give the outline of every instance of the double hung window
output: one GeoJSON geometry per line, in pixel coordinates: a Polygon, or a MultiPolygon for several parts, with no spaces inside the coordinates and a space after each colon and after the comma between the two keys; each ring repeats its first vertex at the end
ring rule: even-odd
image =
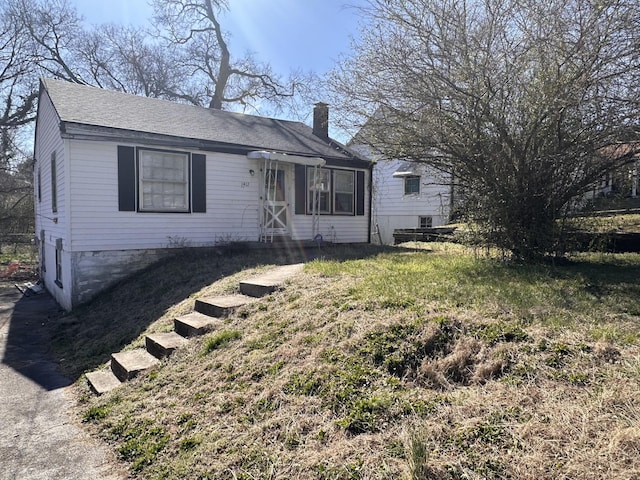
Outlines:
{"type": "Polygon", "coordinates": [[[313,213],[330,214],[332,210],[331,199],[331,170],[320,168],[309,168],[307,171],[308,209],[308,213],[313,213]]]}
{"type": "Polygon", "coordinates": [[[307,170],[307,213],[333,214],[338,215],[353,215],[355,206],[355,175],[353,171],[346,170],[319,168],[309,167],[307,170]]]}
{"type": "Polygon", "coordinates": [[[420,176],[410,175],[405,177],[404,178],[404,195],[419,194],[420,192],[420,176]]]}
{"type": "Polygon", "coordinates": [[[352,215],[354,212],[354,171],[334,170],[334,213],[339,214],[345,214],[352,215]]]}

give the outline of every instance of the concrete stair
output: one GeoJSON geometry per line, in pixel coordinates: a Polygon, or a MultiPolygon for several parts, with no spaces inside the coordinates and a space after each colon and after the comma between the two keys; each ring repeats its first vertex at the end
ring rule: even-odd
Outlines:
{"type": "Polygon", "coordinates": [[[185,338],[203,335],[215,329],[216,325],[220,323],[221,320],[195,311],[185,315],[174,319],[174,328],[175,332],[185,338]]]}
{"type": "Polygon", "coordinates": [[[113,373],[109,365],[109,368],[87,373],[86,378],[91,389],[96,395],[101,395],[110,391],[117,387],[121,384],[120,380],[113,373]]]}
{"type": "Polygon", "coordinates": [[[231,315],[238,308],[253,302],[257,301],[257,298],[239,294],[228,295],[202,298],[195,300],[195,311],[211,317],[225,318],[231,315]]]}
{"type": "Polygon", "coordinates": [[[146,350],[155,357],[159,359],[170,356],[176,349],[187,343],[187,339],[175,332],[169,332],[165,333],[159,333],[147,335],[145,339],[146,350]]]}
{"type": "Polygon", "coordinates": [[[267,272],[240,282],[239,287],[241,293],[196,299],[193,312],[174,319],[174,332],[148,334],[145,339],[145,348],[111,354],[111,360],[106,368],[85,375],[92,392],[100,395],[107,392],[145,372],[160,365],[160,359],[170,356],[174,351],[188,342],[188,338],[203,335],[213,330],[227,317],[240,307],[258,301],[262,297],[282,288],[287,279],[302,270],[303,264],[297,264],[277,267],[267,272]]]}
{"type": "Polygon", "coordinates": [[[136,349],[134,350],[121,352],[112,354],[111,359],[111,369],[115,376],[122,382],[130,380],[134,378],[139,374],[148,370],[159,364],[159,360],[144,349],[136,349]]]}
{"type": "Polygon", "coordinates": [[[282,288],[286,281],[288,279],[303,269],[304,264],[293,264],[277,267],[265,273],[251,279],[246,280],[239,282],[239,288],[241,293],[247,296],[256,297],[262,297],[282,288]]]}

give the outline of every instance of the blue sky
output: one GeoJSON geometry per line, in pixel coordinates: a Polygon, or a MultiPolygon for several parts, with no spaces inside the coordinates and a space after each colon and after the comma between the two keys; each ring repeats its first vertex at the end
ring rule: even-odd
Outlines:
{"type": "MultiPolygon", "coordinates": [[[[346,5],[362,4],[364,0],[231,0],[231,10],[221,21],[223,27],[233,35],[229,42],[232,54],[241,55],[248,51],[253,52],[257,60],[270,63],[276,72],[285,75],[291,70],[314,71],[321,74],[329,70],[340,55],[348,51],[351,37],[358,36],[358,17],[355,9],[346,5]]],[[[152,11],[146,0],[71,0],[88,22],[93,24],[110,22],[124,24],[143,24],[151,15],[152,11]]]]}

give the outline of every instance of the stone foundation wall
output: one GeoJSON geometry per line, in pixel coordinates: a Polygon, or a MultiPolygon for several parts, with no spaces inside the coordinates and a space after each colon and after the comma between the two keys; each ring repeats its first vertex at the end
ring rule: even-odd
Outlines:
{"type": "Polygon", "coordinates": [[[78,252],[72,253],[71,264],[73,282],[71,303],[73,308],[90,300],[98,294],[127,277],[174,253],[175,249],[166,249],[128,250],[112,251],[78,252]]]}

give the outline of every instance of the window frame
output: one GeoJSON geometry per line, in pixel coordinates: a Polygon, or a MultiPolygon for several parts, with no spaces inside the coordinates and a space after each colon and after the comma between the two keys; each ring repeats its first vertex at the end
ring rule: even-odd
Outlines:
{"type": "MultiPolygon", "coordinates": [[[[320,189],[320,196],[326,195],[326,202],[327,208],[323,209],[321,207],[323,203],[322,199],[320,198],[318,209],[315,213],[322,215],[331,215],[333,210],[332,199],[332,186],[333,182],[331,169],[317,167],[307,167],[306,174],[306,208],[307,214],[314,214],[312,203],[313,199],[312,188],[312,184],[314,176],[314,170],[317,169],[319,175],[324,175],[326,174],[328,182],[328,187],[320,189]]],[[[325,184],[323,180],[320,184],[321,185],[325,184]]]]}
{"type": "Polygon", "coordinates": [[[55,149],[51,154],[51,160],[50,164],[51,174],[51,205],[52,213],[58,213],[58,206],[57,183],[57,172],[56,153],[55,149]]]}
{"type": "Polygon", "coordinates": [[[37,179],[36,177],[37,185],[37,195],[38,203],[41,203],[42,199],[42,190],[41,171],[41,167],[39,164],[37,167],[37,179]]]}
{"type": "Polygon", "coordinates": [[[419,228],[424,228],[422,229],[429,228],[433,228],[433,217],[431,216],[419,216],[419,220],[418,225],[419,223],[419,228]],[[424,226],[423,224],[423,219],[425,224],[424,226]]]}
{"type": "MultiPolygon", "coordinates": [[[[327,188],[321,191],[321,195],[327,195],[326,205],[327,203],[329,208],[321,209],[317,212],[320,215],[351,216],[356,216],[357,178],[356,171],[349,169],[318,167],[307,166],[305,172],[306,177],[305,194],[306,198],[305,205],[305,211],[307,215],[314,214],[311,203],[313,198],[312,194],[311,183],[313,180],[313,173],[316,167],[319,173],[323,172],[327,175],[329,184],[327,188]],[[351,181],[352,187],[350,192],[344,192],[336,191],[336,176],[344,173],[351,175],[351,181]],[[338,211],[336,208],[337,203],[336,198],[336,194],[351,194],[351,207],[350,211],[338,211]]],[[[321,206],[324,202],[320,201],[321,206]]]]}
{"type": "Polygon", "coordinates": [[[42,272],[46,272],[46,245],[45,241],[46,237],[46,233],[44,229],[43,228],[40,232],[40,240],[41,256],[40,260],[42,272]]]}
{"type": "Polygon", "coordinates": [[[420,183],[421,177],[418,175],[408,175],[404,177],[404,195],[420,195],[420,183]],[[415,180],[415,188],[408,189],[408,186],[413,184],[415,180]]]}
{"type": "MultiPolygon", "coordinates": [[[[191,201],[192,178],[191,173],[191,153],[183,151],[166,150],[147,148],[136,148],[136,187],[138,192],[137,197],[137,211],[141,213],[191,213],[192,208],[191,201]],[[168,179],[156,179],[144,177],[144,155],[148,152],[152,152],[158,154],[164,154],[170,156],[180,157],[183,162],[183,176],[184,180],[180,182],[168,179]],[[174,208],[169,207],[145,206],[145,184],[180,184],[184,185],[184,207],[174,208]]],[[[166,194],[163,192],[158,195],[166,194]]]]}
{"type": "Polygon", "coordinates": [[[332,197],[333,201],[333,215],[355,215],[355,191],[356,189],[355,172],[351,170],[334,169],[333,174],[333,180],[332,185],[333,189],[333,193],[332,197]],[[351,179],[351,188],[350,192],[342,191],[338,191],[336,178],[340,174],[346,174],[350,175],[351,179]],[[345,195],[349,194],[351,198],[350,205],[350,211],[337,210],[339,203],[337,199],[337,194],[345,195]]]}
{"type": "Polygon", "coordinates": [[[62,239],[58,238],[55,245],[55,283],[58,287],[62,289],[63,285],[62,280],[63,280],[62,271],[62,239]]]}

